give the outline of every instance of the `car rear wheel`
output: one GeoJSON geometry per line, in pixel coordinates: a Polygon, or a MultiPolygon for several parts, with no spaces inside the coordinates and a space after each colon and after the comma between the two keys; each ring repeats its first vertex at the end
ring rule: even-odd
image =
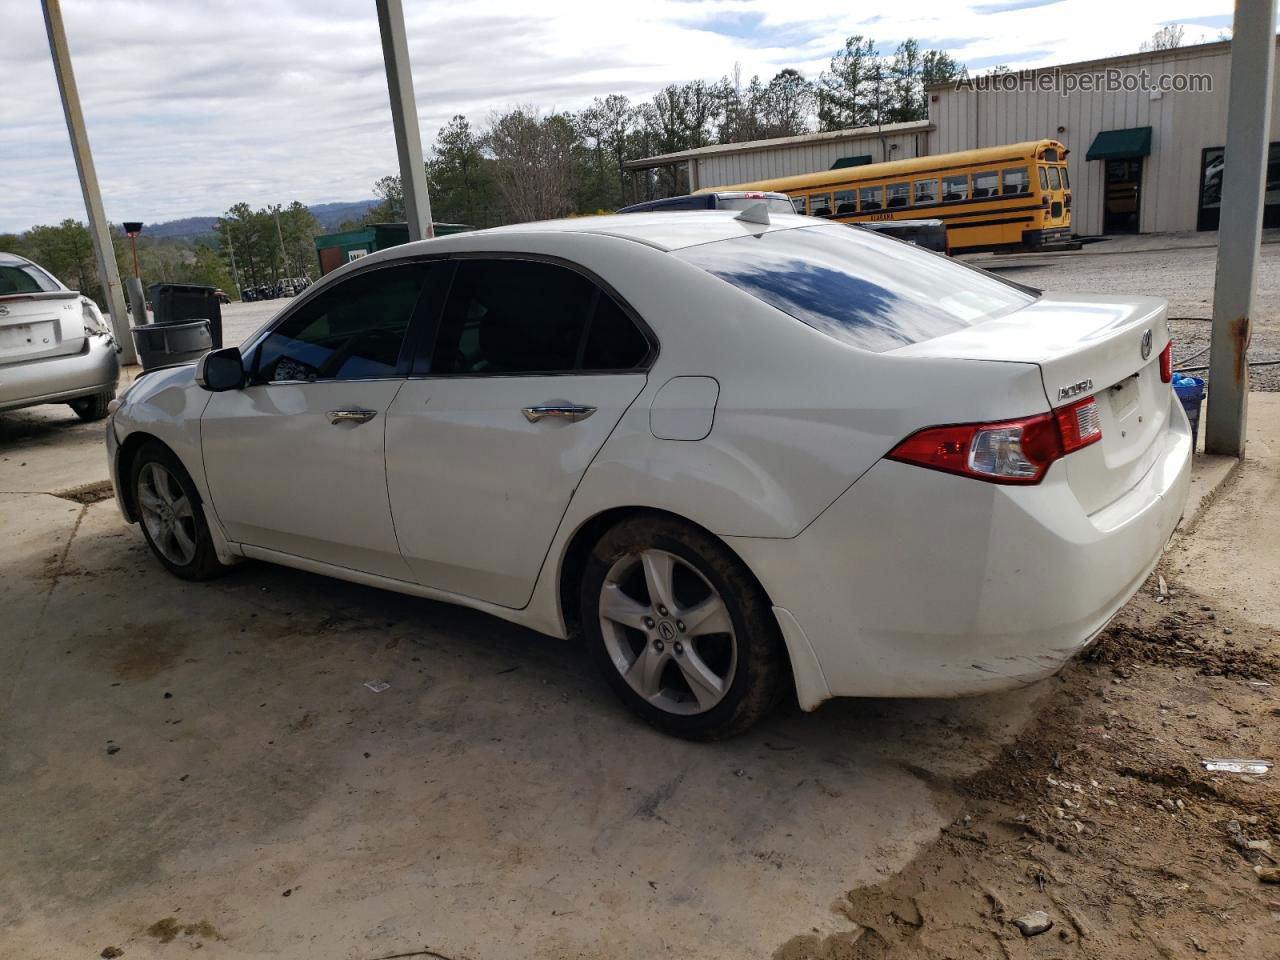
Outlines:
{"type": "Polygon", "coordinates": [[[199,497],[187,472],[174,454],[160,443],[149,442],[134,459],[131,471],[131,487],[144,536],[155,555],[168,570],[181,578],[198,581],[212,578],[226,569],[217,558],[199,497]]]}
{"type": "Polygon", "coordinates": [[[752,726],[776,704],[784,672],[784,648],[767,598],[741,561],[711,535],[678,519],[651,515],[621,521],[602,537],[591,553],[581,586],[581,618],[594,659],[615,692],[639,716],[662,730],[687,739],[710,740],[730,737],[752,726]]]}
{"type": "Polygon", "coordinates": [[[108,405],[114,397],[114,391],[105,391],[92,395],[71,400],[68,404],[81,420],[88,422],[100,420],[108,415],[108,405]]]}

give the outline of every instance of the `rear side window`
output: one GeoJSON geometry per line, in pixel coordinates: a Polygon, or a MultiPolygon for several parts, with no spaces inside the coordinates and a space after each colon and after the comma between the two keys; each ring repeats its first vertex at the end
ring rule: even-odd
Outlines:
{"type": "Polygon", "coordinates": [[[814,194],[810,196],[811,210],[811,215],[815,217],[827,217],[831,215],[831,194],[814,194]]]}
{"type": "Polygon", "coordinates": [[[772,231],[756,237],[735,238],[682,249],[674,254],[841,342],[869,351],[881,352],[937,337],[1021,308],[1035,299],[1031,294],[991,275],[938,255],[861,230],[836,225],[772,231]]]}
{"type": "Polygon", "coordinates": [[[942,179],[943,201],[961,201],[967,199],[969,182],[966,175],[945,177],[942,179]]]}
{"type": "Polygon", "coordinates": [[[863,211],[872,211],[881,209],[883,206],[882,193],[882,188],[878,186],[874,187],[861,188],[859,191],[860,199],[860,209],[863,211]]]}
{"type": "Polygon", "coordinates": [[[935,203],[938,196],[938,180],[932,178],[931,180],[917,181],[914,184],[914,202],[918,204],[935,203]]]}
{"type": "Polygon", "coordinates": [[[342,281],[301,306],[264,339],[257,355],[257,379],[266,382],[373,379],[395,376],[401,349],[429,267],[422,263],[410,263],[371,270],[342,281]]]}
{"type": "Polygon", "coordinates": [[[1029,192],[1030,186],[1027,167],[1006,168],[1002,173],[1002,193],[1008,195],[1029,192]]]}
{"type": "Polygon", "coordinates": [[[0,265],[0,296],[27,293],[58,291],[59,285],[46,273],[34,264],[0,265]]]}
{"type": "Polygon", "coordinates": [[[836,216],[855,214],[857,211],[857,199],[855,190],[847,190],[843,191],[838,191],[834,194],[836,207],[836,216]]]}
{"type": "Polygon", "coordinates": [[[430,369],[436,375],[512,375],[627,370],[640,366],[649,354],[649,342],[612,297],[584,275],[557,264],[542,261],[506,259],[459,259],[441,321],[430,369]]]}
{"type": "Polygon", "coordinates": [[[997,171],[986,171],[972,174],[973,198],[993,197],[998,194],[999,175],[997,171]]]}
{"type": "Polygon", "coordinates": [[[909,185],[905,183],[888,184],[885,189],[886,195],[887,207],[892,208],[907,206],[909,202],[909,185]]]}

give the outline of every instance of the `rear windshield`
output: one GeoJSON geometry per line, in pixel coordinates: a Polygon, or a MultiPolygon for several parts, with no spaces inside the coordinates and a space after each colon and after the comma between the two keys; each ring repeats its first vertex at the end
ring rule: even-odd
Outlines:
{"type": "Polygon", "coordinates": [[[781,197],[777,198],[769,197],[765,198],[757,197],[753,198],[745,197],[728,197],[722,196],[717,198],[717,208],[722,209],[742,210],[763,203],[769,212],[791,214],[796,212],[789,198],[781,197]]]}
{"type": "Polygon", "coordinates": [[[0,296],[16,294],[55,291],[60,289],[56,281],[41,269],[32,264],[2,264],[0,268],[0,296]]]}
{"type": "Polygon", "coordinates": [[[684,248],[674,254],[841,342],[869,351],[880,352],[931,339],[1019,309],[1036,299],[1031,291],[915,246],[841,224],[774,231],[684,248]]]}

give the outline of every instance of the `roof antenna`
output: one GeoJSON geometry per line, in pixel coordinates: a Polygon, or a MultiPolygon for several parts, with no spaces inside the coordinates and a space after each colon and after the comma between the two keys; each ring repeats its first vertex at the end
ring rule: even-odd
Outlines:
{"type": "Polygon", "coordinates": [[[734,219],[739,221],[764,225],[770,225],[770,221],[768,213],[768,207],[766,203],[760,202],[745,208],[734,219]]]}

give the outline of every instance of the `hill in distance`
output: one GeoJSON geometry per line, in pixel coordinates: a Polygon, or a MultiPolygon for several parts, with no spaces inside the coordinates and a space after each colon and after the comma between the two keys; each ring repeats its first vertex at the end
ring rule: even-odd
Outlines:
{"type": "MultiPolygon", "coordinates": [[[[330,202],[312,205],[308,208],[320,224],[322,230],[333,231],[343,222],[361,217],[378,201],[370,200],[339,202],[330,202]]],[[[144,234],[152,237],[193,238],[207,235],[213,232],[218,217],[207,216],[185,218],[159,223],[144,225],[144,234]]]]}

